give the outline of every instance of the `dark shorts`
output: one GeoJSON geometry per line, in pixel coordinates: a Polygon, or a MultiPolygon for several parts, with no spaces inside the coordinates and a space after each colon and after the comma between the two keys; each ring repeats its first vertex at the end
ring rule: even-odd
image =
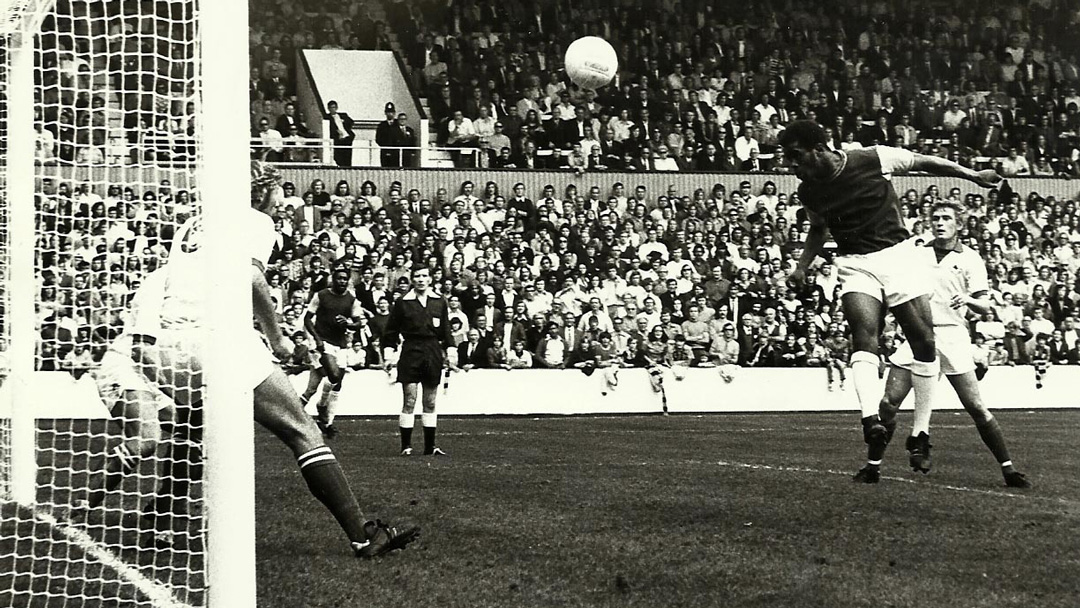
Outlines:
{"type": "Polygon", "coordinates": [[[438,386],[441,380],[444,358],[444,352],[438,340],[405,340],[398,363],[398,382],[405,384],[419,383],[430,388],[438,386]]]}

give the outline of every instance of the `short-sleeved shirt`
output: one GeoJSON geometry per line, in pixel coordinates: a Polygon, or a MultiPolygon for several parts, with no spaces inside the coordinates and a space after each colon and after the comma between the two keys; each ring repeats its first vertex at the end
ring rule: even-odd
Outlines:
{"type": "Polygon", "coordinates": [[[939,262],[932,243],[926,246],[918,248],[920,255],[927,256],[926,264],[933,268],[933,281],[934,289],[931,300],[932,312],[935,326],[967,326],[966,307],[954,309],[950,306],[951,299],[957,295],[972,295],[988,292],[989,284],[985,264],[978,252],[958,243],[955,249],[949,251],[939,262]]]}
{"type": "Polygon", "coordinates": [[[314,321],[315,329],[323,340],[339,347],[347,347],[346,328],[336,323],[336,317],[340,315],[351,319],[363,316],[363,310],[358,300],[351,292],[347,291],[343,294],[334,293],[332,289],[326,288],[316,293],[309,304],[307,312],[314,315],[314,321]]]}
{"type": "Polygon", "coordinates": [[[823,181],[803,180],[798,189],[800,200],[812,218],[825,223],[837,245],[837,254],[844,255],[873,253],[900,243],[910,237],[901,215],[899,199],[891,182],[892,172],[911,170],[914,163],[914,154],[907,150],[883,146],[872,146],[861,150],[841,151],[842,163],[840,170],[833,176],[823,181]]]}

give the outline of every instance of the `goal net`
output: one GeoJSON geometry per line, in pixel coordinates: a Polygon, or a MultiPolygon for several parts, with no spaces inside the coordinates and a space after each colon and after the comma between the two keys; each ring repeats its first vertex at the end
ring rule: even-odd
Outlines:
{"type": "MultiPolygon", "coordinates": [[[[213,458],[229,452],[216,448],[203,413],[231,388],[215,389],[207,379],[205,407],[176,402],[171,396],[193,387],[160,385],[164,377],[186,382],[184,374],[156,373],[144,352],[154,345],[155,277],[166,276],[170,254],[192,242],[178,243],[193,218],[202,218],[198,239],[216,239],[230,212],[202,207],[208,193],[246,205],[246,128],[238,130],[203,112],[231,86],[212,88],[239,73],[241,94],[226,105],[242,106],[247,47],[236,47],[213,79],[201,69],[214,50],[208,39],[212,12],[235,3],[230,16],[246,15],[246,3],[236,0],[0,0],[0,606],[218,606],[229,583],[215,573],[214,564],[252,553],[252,548],[229,549],[226,535],[215,537],[214,502],[229,494],[212,486],[228,481],[213,458]],[[225,137],[242,158],[215,166],[213,147],[225,137]],[[242,169],[229,184],[216,177],[229,164],[242,169]]],[[[245,424],[230,430],[229,442],[250,450],[251,410],[231,404],[245,424]]],[[[242,597],[247,597],[250,564],[234,562],[242,597]]],[[[247,261],[233,261],[221,258],[222,275],[234,279],[247,261]]],[[[206,344],[224,335],[209,325],[229,316],[208,314],[206,344]]],[[[244,482],[245,459],[230,457],[231,475],[244,482]]],[[[240,518],[251,520],[246,497],[236,496],[240,518]]],[[[227,248],[205,241],[203,245],[220,255],[227,248]]],[[[247,40],[243,22],[234,39],[247,40]]]]}

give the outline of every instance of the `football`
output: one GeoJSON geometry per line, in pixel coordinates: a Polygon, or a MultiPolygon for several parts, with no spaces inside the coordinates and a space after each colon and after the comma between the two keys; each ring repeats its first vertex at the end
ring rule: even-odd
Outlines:
{"type": "Polygon", "coordinates": [[[592,36],[587,36],[578,39],[571,43],[566,52],[564,63],[567,74],[574,83],[583,88],[594,89],[607,85],[612,81],[618,69],[618,59],[614,48],[604,39],[592,36]]]}

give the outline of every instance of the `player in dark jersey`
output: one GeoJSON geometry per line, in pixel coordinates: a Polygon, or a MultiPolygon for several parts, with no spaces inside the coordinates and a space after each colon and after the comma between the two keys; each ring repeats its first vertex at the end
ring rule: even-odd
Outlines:
{"type": "Polygon", "coordinates": [[[386,345],[397,344],[399,335],[402,340],[398,362],[398,379],[403,389],[403,408],[399,420],[402,456],[412,455],[411,436],[415,422],[414,413],[418,384],[422,385],[422,422],[424,429],[424,455],[446,455],[435,444],[437,422],[436,405],[437,391],[447,359],[446,350],[452,346],[447,301],[429,289],[431,279],[430,272],[426,267],[416,267],[411,271],[412,289],[395,303],[388,319],[382,343],[386,345]]]}
{"type": "Polygon", "coordinates": [[[975,171],[942,158],[917,154],[903,149],[879,146],[845,152],[829,149],[825,129],[813,121],[793,121],[779,136],[785,157],[800,179],[798,194],[812,225],[796,268],[788,278],[794,287],[805,288],[807,269],[823,248],[828,231],[837,244],[835,262],[840,274],[843,311],[852,331],[851,373],[861,407],[864,439],[868,446],[868,463],[855,477],[856,481],[873,483],[880,479],[879,465],[896,423],[883,424],[877,412],[882,391],[878,387],[878,338],[886,309],[892,312],[910,342],[914,358],[911,370],[916,403],[929,407],[939,374],[929,297],[933,290],[929,269],[920,266],[900,211],[899,199],[891,182],[891,174],[900,171],[922,171],[936,175],[961,178],[988,189],[1003,180],[994,170],[975,171]]]}
{"type": "Polygon", "coordinates": [[[318,404],[316,421],[322,433],[330,439],[337,435],[334,425],[334,410],[342,385],[345,373],[338,361],[343,352],[352,347],[349,343],[350,330],[354,331],[359,327],[360,319],[365,313],[359,301],[349,290],[350,271],[342,265],[333,271],[331,286],[316,293],[310,303],[304,319],[305,327],[315,340],[320,366],[312,370],[308,386],[303,396],[305,404],[321,386],[321,397],[318,404]]]}

